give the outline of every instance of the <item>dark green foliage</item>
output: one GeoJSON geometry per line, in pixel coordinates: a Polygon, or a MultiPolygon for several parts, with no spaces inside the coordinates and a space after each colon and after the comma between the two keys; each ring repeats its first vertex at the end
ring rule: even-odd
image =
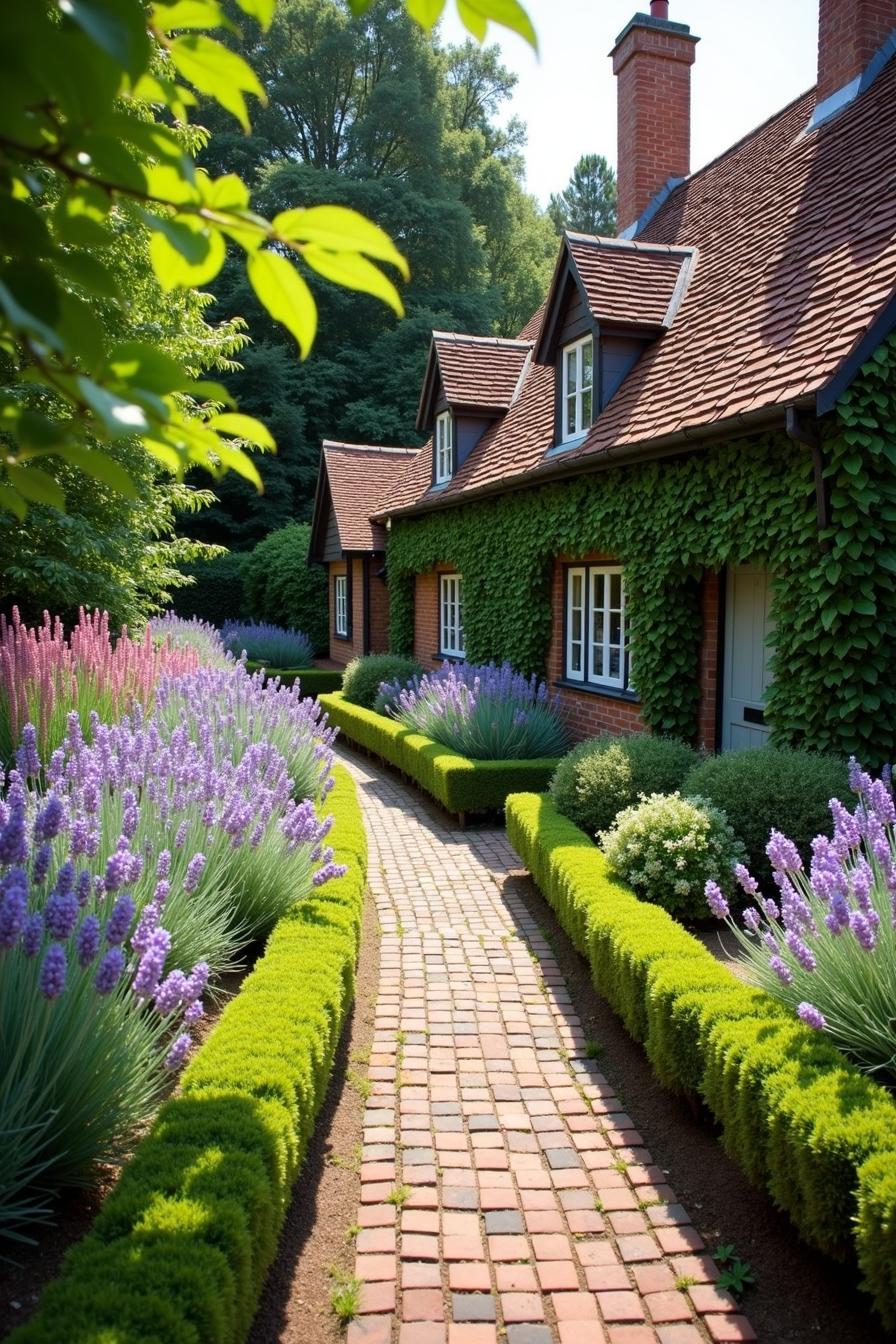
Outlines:
{"type": "Polygon", "coordinates": [[[326,573],[322,566],[309,564],[310,524],[293,524],[274,531],[245,556],[243,572],[246,606],[252,619],[299,630],[308,635],[318,653],[326,653],[329,640],[326,573]]]}
{"type": "Polygon", "coordinates": [[[795,841],[806,864],[810,857],[810,842],[818,833],[831,833],[832,821],[828,803],[833,796],[846,803],[856,801],[849,789],[846,763],[836,757],[801,750],[766,748],[728,753],[706,759],[688,774],[681,791],[687,796],[699,795],[723,810],[748,853],[747,866],[762,884],[771,888],[771,867],[764,851],[773,827],[795,841]]]}
{"type": "Polygon", "coordinates": [[[615,171],[603,155],[589,154],[581,157],[576,164],[568,184],[563,191],[550,197],[548,211],[557,230],[612,236],[616,234],[616,214],[617,192],[615,171]]]}
{"type": "Polygon", "coordinates": [[[556,766],[556,760],[479,761],[469,759],[423,735],[415,733],[390,718],[348,703],[341,692],[317,697],[332,724],[349,740],[409,775],[450,812],[469,813],[502,809],[508,793],[521,788],[544,788],[556,766]]]}
{"type": "Polygon", "coordinates": [[[838,1258],[857,1257],[876,1309],[886,1322],[896,1325],[896,1106],[890,1094],[853,1068],[823,1036],[805,1027],[768,996],[744,985],[663,910],[640,903],[631,891],[611,878],[604,855],[578,828],[558,813],[547,795],[519,794],[507,798],[507,835],[575,945],[589,963],[595,985],[640,1041],[661,1081],[681,1092],[701,1094],[719,1124],[723,1145],[754,1182],[765,1187],[807,1242],[838,1258]]]}
{"type": "Polygon", "coordinates": [[[345,876],[328,882],[278,922],[263,955],[184,1074],[181,1094],[164,1106],[87,1235],[66,1257],[60,1277],[47,1288],[36,1316],[13,1337],[21,1344],[58,1344],[63,1320],[66,1344],[155,1344],[162,1338],[174,1344],[239,1344],[249,1330],[299,1170],[329,1081],[344,1020],[353,995],[366,869],[366,838],[353,783],[340,767],[326,806],[337,818],[331,834],[335,861],[349,867],[345,876]]]}
{"type": "Polygon", "coordinates": [[[559,811],[592,836],[612,825],[619,811],[636,803],[640,794],[667,793],[677,790],[697,759],[693,749],[678,740],[645,734],[636,734],[627,737],[613,738],[606,735],[581,742],[561,761],[550,785],[552,800],[559,811]]]}
{"type": "Polygon", "coordinates": [[[351,704],[372,710],[379,695],[380,684],[385,681],[408,681],[422,674],[422,667],[411,658],[388,654],[372,654],[356,658],[349,663],[343,675],[342,690],[346,700],[351,704]]]}
{"type": "Polygon", "coordinates": [[[444,562],[464,575],[466,649],[471,662],[508,659],[521,671],[543,673],[551,626],[551,579],[555,557],[600,551],[615,557],[625,568],[634,676],[644,721],[653,732],[696,740],[701,627],[698,580],[702,573],[749,561],[766,562],[775,580],[771,613],[776,636],[766,714],[775,744],[856,756],[872,770],[896,755],[896,682],[890,665],[896,641],[896,550],[890,545],[896,514],[896,339],[893,335],[863,369],[835,416],[822,448],[831,489],[832,523],[825,537],[818,534],[811,454],[782,435],[757,437],[664,461],[610,469],[583,478],[517,491],[393,523],[388,544],[392,646],[405,652],[413,645],[413,575],[444,562]]]}
{"type": "Polygon", "coordinates": [[[172,604],[174,611],[186,618],[196,616],[219,627],[226,621],[247,618],[246,601],[243,582],[244,554],[233,552],[209,561],[187,567],[185,572],[195,578],[195,583],[177,591],[172,604]]]}
{"type": "MultiPolygon", "coordinates": [[[[302,694],[316,698],[319,694],[341,689],[343,674],[341,670],[313,667],[301,669],[280,669],[266,668],[265,681],[275,677],[284,685],[292,685],[297,679],[300,683],[302,694]]],[[[247,669],[251,672],[257,671],[263,665],[248,660],[247,669]]]]}

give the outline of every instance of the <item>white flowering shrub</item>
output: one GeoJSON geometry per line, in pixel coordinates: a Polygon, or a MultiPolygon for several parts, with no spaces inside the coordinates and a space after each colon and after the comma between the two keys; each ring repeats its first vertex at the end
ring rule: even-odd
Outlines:
{"type": "MultiPolygon", "coordinates": [[[[702,918],[706,911],[704,890],[707,880],[732,873],[733,865],[743,860],[744,852],[723,812],[699,797],[685,798],[677,793],[642,795],[639,803],[620,812],[612,828],[598,833],[598,840],[614,870],[644,899],[659,905],[675,916],[685,919],[702,918]]],[[[730,890],[734,880],[726,877],[730,890]]]]}

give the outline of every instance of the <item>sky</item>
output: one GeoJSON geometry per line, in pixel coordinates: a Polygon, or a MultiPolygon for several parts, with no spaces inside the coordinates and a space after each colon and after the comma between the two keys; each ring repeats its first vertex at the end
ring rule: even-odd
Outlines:
{"type": "MultiPolygon", "coordinates": [[[[562,189],[581,154],[599,152],[616,164],[616,89],[608,52],[634,12],[650,10],[646,0],[524,0],[539,37],[539,57],[516,35],[490,25],[488,41],[500,44],[504,62],[520,77],[508,112],[520,116],[528,125],[527,185],[544,205],[551,192],[562,189]]],[[[700,39],[691,71],[692,107],[692,171],[705,164],[815,83],[818,0],[671,0],[669,18],[687,24],[700,39]]],[[[445,42],[463,41],[466,35],[452,4],[440,30],[445,42]]]]}

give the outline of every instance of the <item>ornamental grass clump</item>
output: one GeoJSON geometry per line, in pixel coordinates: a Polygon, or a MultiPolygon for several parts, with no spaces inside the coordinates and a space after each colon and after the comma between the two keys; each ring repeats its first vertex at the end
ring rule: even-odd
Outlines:
{"type": "Polygon", "coordinates": [[[39,767],[33,729],[26,733],[19,764],[0,791],[0,1153],[0,1235],[27,1240],[27,1226],[48,1217],[52,1195],[61,1185],[86,1181],[91,1163],[114,1158],[135,1129],[152,1113],[171,1073],[182,1065],[191,1045],[190,1027],[200,1018],[209,968],[204,962],[175,969],[170,954],[172,940],[163,906],[176,887],[153,876],[157,918],[138,920],[134,886],[146,864],[136,851],[110,853],[101,877],[87,851],[102,854],[94,830],[63,793],[52,788],[42,797],[32,785],[39,767]]]}
{"type": "Polygon", "coordinates": [[[738,938],[749,980],[792,1009],[806,1025],[829,1034],[834,1043],[862,1068],[892,1085],[896,1080],[896,813],[890,781],[872,779],[850,760],[849,781],[859,800],[853,813],[836,798],[829,803],[834,825],[832,838],[818,834],[812,842],[808,873],[793,841],[773,829],[766,849],[778,897],[764,898],[752,873],[739,864],[735,870],[736,879],[752,902],[742,914],[742,927],[734,922],[719,882],[709,880],[704,891],[712,913],[727,922],[738,938]]]}
{"type": "Polygon", "coordinates": [[[225,650],[239,657],[244,653],[247,659],[275,669],[298,669],[311,667],[314,655],[314,644],[306,634],[296,629],[283,627],[271,624],[248,621],[244,622],[226,622],[221,630],[221,639],[225,650]]]}
{"type": "Polygon", "coordinates": [[[708,878],[724,874],[725,891],[730,895],[733,889],[732,869],[745,855],[723,812],[700,798],[685,799],[676,793],[645,796],[640,803],[620,812],[612,829],[598,833],[598,840],[612,868],[644,899],[659,905],[676,917],[691,920],[705,916],[704,890],[708,878]]]}
{"type": "Polygon", "coordinates": [[[16,607],[10,620],[0,613],[0,764],[11,761],[27,722],[35,727],[39,752],[46,757],[64,739],[69,712],[77,711],[85,728],[92,710],[107,723],[139,704],[149,704],[155,685],[163,673],[181,675],[197,669],[202,661],[197,648],[173,645],[168,639],[157,642],[148,626],[141,640],[132,639],[124,626],[116,639],[112,639],[107,613],[80,611],[78,622],[67,637],[60,620],[45,613],[42,627],[24,627],[16,607]]]}
{"type": "Polygon", "coordinates": [[[384,685],[380,692],[392,701],[391,712],[400,723],[474,760],[508,760],[541,759],[560,756],[568,746],[569,734],[561,715],[559,698],[550,696],[545,682],[516,673],[507,661],[501,665],[445,664],[437,671],[414,679],[409,686],[384,685]]]}

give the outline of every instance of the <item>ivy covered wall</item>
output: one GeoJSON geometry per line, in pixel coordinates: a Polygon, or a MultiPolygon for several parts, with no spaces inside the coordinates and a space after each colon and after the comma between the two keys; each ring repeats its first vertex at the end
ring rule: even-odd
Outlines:
{"type": "Polygon", "coordinates": [[[780,434],[745,439],[665,461],[618,468],[393,522],[388,545],[392,645],[408,653],[413,643],[413,576],[439,563],[452,564],[463,574],[466,645],[471,660],[508,659],[520,670],[543,672],[551,625],[550,584],[554,557],[600,551],[614,555],[625,569],[634,680],[640,691],[644,721],[655,731],[695,736],[700,628],[697,584],[702,572],[748,561],[764,562],[772,572],[775,647],[766,716],[776,742],[855,754],[875,768],[896,754],[896,334],[864,368],[826,425],[823,452],[831,505],[831,527],[818,534],[811,451],[780,434]]]}

